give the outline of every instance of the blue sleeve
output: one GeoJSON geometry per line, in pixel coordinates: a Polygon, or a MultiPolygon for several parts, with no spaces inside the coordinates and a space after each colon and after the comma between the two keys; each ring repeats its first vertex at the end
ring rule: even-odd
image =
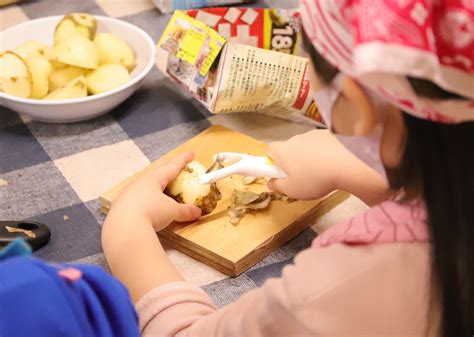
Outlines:
{"type": "Polygon", "coordinates": [[[121,283],[98,267],[87,265],[55,265],[27,256],[17,256],[0,261],[0,336],[28,337],[32,336],[63,337],[95,337],[130,337],[139,336],[138,323],[138,317],[126,289],[121,283]]]}

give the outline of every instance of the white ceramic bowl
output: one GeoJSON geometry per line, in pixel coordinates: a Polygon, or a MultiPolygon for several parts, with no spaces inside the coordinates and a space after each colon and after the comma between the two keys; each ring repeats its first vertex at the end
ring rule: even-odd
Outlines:
{"type": "MultiPolygon", "coordinates": [[[[80,121],[99,116],[111,110],[132,95],[152,68],[155,62],[156,47],[150,36],[141,29],[129,23],[116,19],[95,15],[98,25],[97,32],[109,32],[116,35],[129,43],[135,52],[137,61],[128,82],[112,90],[99,94],[76,99],[60,100],[40,100],[20,98],[0,92],[0,104],[20,113],[28,115],[36,120],[59,123],[80,121]]],[[[26,22],[10,28],[0,33],[0,51],[14,48],[27,40],[35,40],[49,45],[53,45],[53,33],[56,26],[63,16],[51,16],[26,22]]]]}

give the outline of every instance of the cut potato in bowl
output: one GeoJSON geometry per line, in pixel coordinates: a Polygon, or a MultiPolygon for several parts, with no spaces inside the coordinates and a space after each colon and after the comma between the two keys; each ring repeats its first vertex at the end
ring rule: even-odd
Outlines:
{"type": "Polygon", "coordinates": [[[49,85],[51,92],[62,86],[73,79],[79,76],[86,74],[88,70],[83,68],[72,66],[65,65],[64,67],[54,68],[49,78],[49,85]]]}
{"type": "Polygon", "coordinates": [[[31,74],[25,61],[22,57],[11,51],[7,51],[0,54],[0,90],[8,94],[24,98],[29,97],[32,91],[32,83],[31,74]]]}
{"type": "MultiPolygon", "coordinates": [[[[94,16],[84,13],[71,13],[64,16],[59,20],[55,18],[51,25],[54,29],[54,45],[51,47],[39,41],[24,39],[35,36],[36,31],[31,31],[19,41],[17,46],[13,45],[14,51],[8,50],[0,54],[0,91],[16,96],[24,98],[52,100],[80,98],[89,95],[99,94],[121,86],[130,80],[129,72],[135,67],[136,61],[135,51],[122,39],[110,33],[96,34],[97,26],[97,21],[94,16]]],[[[13,42],[17,40],[13,35],[13,42]]]]}
{"type": "Polygon", "coordinates": [[[96,35],[94,41],[97,51],[99,59],[99,64],[105,64],[110,63],[119,64],[125,67],[130,71],[134,68],[136,60],[135,59],[135,54],[131,47],[122,39],[112,34],[108,33],[101,33],[96,35]]]}
{"type": "MultiPolygon", "coordinates": [[[[115,34],[129,43],[133,46],[137,61],[136,65],[127,82],[112,90],[96,95],[90,95],[87,91],[87,86],[84,85],[85,77],[93,68],[85,68],[78,74],[84,76],[83,85],[74,87],[72,94],[70,89],[59,92],[55,91],[62,88],[73,75],[70,69],[76,67],[59,61],[55,52],[54,39],[55,28],[65,15],[53,15],[24,22],[4,30],[0,34],[0,70],[0,105],[38,121],[49,123],[73,123],[98,117],[109,112],[121,104],[137,91],[142,85],[144,80],[154,68],[156,57],[156,43],[144,30],[124,20],[94,14],[97,24],[97,33],[104,32],[115,34]],[[54,85],[49,87],[49,93],[42,99],[30,98],[33,84],[33,79],[26,63],[26,59],[21,57],[10,60],[10,56],[5,57],[1,52],[13,51],[29,40],[36,40],[49,46],[44,52],[44,57],[49,60],[53,68],[48,85],[52,83],[65,83],[60,86],[54,85]],[[64,68],[69,68],[58,75],[56,71],[64,68]],[[15,65],[11,66],[12,60],[15,65]]],[[[26,44],[28,48],[32,46],[34,51],[39,49],[34,45],[26,44]]],[[[94,46],[93,40],[88,41],[94,46]]]]}
{"type": "Polygon", "coordinates": [[[43,100],[56,100],[69,99],[85,97],[87,96],[87,90],[84,76],[79,76],[47,95],[43,100]]]}
{"type": "Polygon", "coordinates": [[[25,59],[35,56],[45,56],[45,55],[51,48],[44,44],[40,42],[32,40],[28,40],[23,43],[13,50],[15,53],[25,59]]]}
{"type": "Polygon", "coordinates": [[[127,82],[129,78],[128,72],[126,68],[120,65],[116,64],[106,64],[100,66],[95,70],[88,73],[85,78],[87,87],[89,93],[94,94],[98,94],[115,88],[127,82]]]}
{"type": "Polygon", "coordinates": [[[53,59],[52,59],[50,60],[49,60],[54,69],[58,69],[67,67],[68,65],[53,59]]]}
{"type": "Polygon", "coordinates": [[[86,13],[72,13],[63,17],[56,27],[54,34],[54,44],[56,45],[76,35],[81,36],[90,40],[94,38],[97,27],[97,23],[95,18],[91,15],[86,13]]]}
{"type": "Polygon", "coordinates": [[[56,61],[69,65],[90,69],[95,69],[98,65],[98,57],[96,49],[93,42],[84,37],[76,35],[65,40],[54,47],[52,53],[53,53],[52,58],[56,61]]]}
{"type": "Polygon", "coordinates": [[[63,63],[56,60],[55,57],[54,49],[53,48],[49,48],[44,51],[44,57],[46,57],[53,67],[54,68],[63,68],[68,66],[68,65],[63,63]]]}
{"type": "Polygon", "coordinates": [[[29,97],[31,98],[40,99],[44,97],[48,94],[49,88],[49,78],[51,74],[53,69],[51,64],[45,57],[39,56],[32,56],[25,60],[32,77],[32,89],[31,93],[29,97]]]}

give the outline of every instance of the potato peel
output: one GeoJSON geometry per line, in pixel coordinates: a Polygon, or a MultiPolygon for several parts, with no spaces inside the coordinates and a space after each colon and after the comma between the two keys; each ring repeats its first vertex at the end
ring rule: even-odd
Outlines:
{"type": "Polygon", "coordinates": [[[242,181],[244,185],[248,185],[252,184],[256,182],[258,178],[257,177],[253,177],[248,176],[244,177],[242,181]]]}
{"type": "Polygon", "coordinates": [[[33,231],[19,228],[7,226],[5,226],[5,229],[10,233],[21,233],[25,235],[30,238],[36,238],[36,234],[33,231]]]}
{"type": "Polygon", "coordinates": [[[231,204],[228,209],[228,214],[230,218],[230,224],[237,225],[248,211],[255,211],[262,210],[268,208],[271,202],[275,200],[279,200],[287,202],[292,202],[294,200],[283,194],[275,192],[266,192],[258,193],[251,191],[234,190],[231,197],[231,204]]]}

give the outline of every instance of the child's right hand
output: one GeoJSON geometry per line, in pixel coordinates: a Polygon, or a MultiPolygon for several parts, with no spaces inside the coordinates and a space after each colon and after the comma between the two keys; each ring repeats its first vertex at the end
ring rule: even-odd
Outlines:
{"type": "Polygon", "coordinates": [[[283,193],[292,198],[303,200],[310,200],[322,197],[334,190],[338,188],[337,183],[340,168],[338,164],[338,158],[341,152],[346,150],[328,131],[318,130],[314,130],[303,134],[295,136],[284,142],[271,143],[268,150],[268,154],[289,176],[285,179],[273,179],[269,181],[269,188],[277,192],[283,193]]]}
{"type": "Polygon", "coordinates": [[[268,154],[289,176],[285,179],[272,179],[269,183],[270,189],[300,200],[311,200],[320,198],[337,189],[346,191],[355,195],[371,206],[387,199],[391,193],[386,182],[379,174],[356,157],[347,149],[328,130],[314,130],[294,137],[284,142],[270,144],[268,154]]]}

